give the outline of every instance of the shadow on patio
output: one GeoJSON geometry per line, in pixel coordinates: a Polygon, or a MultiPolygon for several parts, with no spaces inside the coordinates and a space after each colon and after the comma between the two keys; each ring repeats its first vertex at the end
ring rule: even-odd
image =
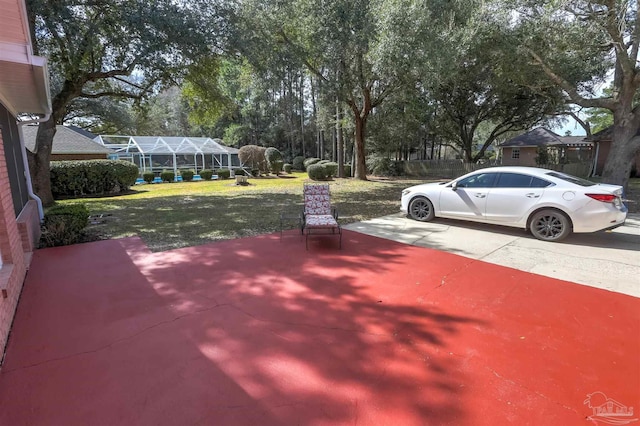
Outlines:
{"type": "MultiPolygon", "coordinates": [[[[428,249],[413,247],[346,231],[343,251],[337,250],[333,238],[315,238],[307,252],[299,237],[268,235],[151,254],[137,237],[37,251],[27,279],[0,378],[0,405],[0,424],[107,424],[114,425],[181,424],[257,425],[324,424],[482,424],[494,404],[517,400],[520,404],[486,418],[487,425],[504,418],[528,418],[533,411],[555,421],[585,417],[550,400],[557,395],[571,406],[577,383],[571,377],[559,388],[535,384],[543,371],[555,379],[554,362],[541,359],[540,340],[524,341],[523,336],[551,339],[556,350],[564,344],[575,349],[576,339],[548,332],[546,311],[556,310],[561,302],[547,301],[548,308],[530,313],[532,286],[565,288],[568,284],[428,249]],[[524,364],[533,381],[530,389],[520,383],[524,364]]],[[[608,335],[612,344],[635,330],[632,325],[608,335]]],[[[620,312],[635,306],[616,295],[612,303],[620,312]]],[[[590,315],[580,316],[582,326],[589,326],[590,315]]],[[[586,359],[587,365],[597,367],[599,363],[586,359]]]]}

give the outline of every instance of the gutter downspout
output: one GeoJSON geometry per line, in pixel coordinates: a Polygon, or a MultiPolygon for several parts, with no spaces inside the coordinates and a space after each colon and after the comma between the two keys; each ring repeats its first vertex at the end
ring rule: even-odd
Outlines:
{"type": "Polygon", "coordinates": [[[600,142],[595,142],[595,153],[590,172],[589,177],[592,177],[596,176],[597,172],[597,167],[599,154],[600,142]]]}
{"type": "Polygon", "coordinates": [[[40,219],[41,224],[44,219],[44,212],[41,199],[33,192],[32,181],[27,158],[26,147],[24,143],[23,126],[30,124],[39,124],[50,119],[51,113],[47,113],[44,117],[35,120],[23,121],[17,121],[17,125],[20,145],[22,155],[25,178],[27,186],[28,195],[36,201],[40,219]]]}

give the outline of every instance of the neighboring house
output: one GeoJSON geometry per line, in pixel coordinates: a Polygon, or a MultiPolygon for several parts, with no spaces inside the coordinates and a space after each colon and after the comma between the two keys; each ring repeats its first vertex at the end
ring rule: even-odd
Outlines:
{"type": "MultiPolygon", "coordinates": [[[[584,139],[595,144],[594,155],[594,162],[595,166],[593,174],[597,176],[602,175],[603,169],[610,150],[613,136],[613,127],[611,126],[584,139]]],[[[635,166],[635,171],[636,175],[640,175],[640,152],[636,153],[635,166]]]]}
{"type": "MultiPolygon", "coordinates": [[[[91,134],[79,128],[75,128],[59,125],[58,124],[52,145],[52,151],[50,159],[53,161],[72,160],[107,159],[109,154],[114,152],[91,139],[80,132],[91,134]]],[[[33,151],[35,144],[38,126],[24,126],[23,130],[25,146],[28,150],[33,151]]]]}
{"type": "Polygon", "coordinates": [[[561,136],[543,127],[539,127],[509,140],[499,145],[502,150],[502,165],[537,166],[536,160],[539,148],[546,148],[551,158],[557,162],[578,163],[586,163],[592,160],[593,146],[593,142],[588,141],[582,136],[561,136]]]}
{"type": "Polygon", "coordinates": [[[46,59],[33,55],[28,19],[24,0],[0,0],[0,207],[0,351],[4,351],[30,259],[40,234],[41,207],[33,196],[21,133],[16,117],[21,113],[48,117],[51,112],[51,103],[46,59]]]}

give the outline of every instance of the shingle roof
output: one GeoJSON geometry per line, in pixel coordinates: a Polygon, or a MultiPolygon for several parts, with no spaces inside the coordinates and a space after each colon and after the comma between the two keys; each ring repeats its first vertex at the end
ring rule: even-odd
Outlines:
{"type": "Polygon", "coordinates": [[[97,136],[97,135],[90,132],[80,127],[72,125],[70,125],[65,127],[76,132],[90,139],[94,140],[97,136]]]}
{"type": "Polygon", "coordinates": [[[499,147],[536,147],[545,146],[586,145],[591,145],[591,143],[584,140],[585,136],[561,136],[543,127],[539,127],[509,140],[499,145],[499,147]]]}
{"type": "MultiPolygon", "coordinates": [[[[113,152],[96,142],[65,126],[57,125],[56,132],[53,140],[52,149],[52,154],[108,154],[113,152]]],[[[25,147],[31,151],[34,149],[38,126],[24,126],[23,131],[25,141],[25,147]]]]}
{"type": "Polygon", "coordinates": [[[564,145],[559,135],[543,127],[540,127],[508,140],[498,146],[503,147],[526,147],[549,146],[553,146],[564,145]]]}

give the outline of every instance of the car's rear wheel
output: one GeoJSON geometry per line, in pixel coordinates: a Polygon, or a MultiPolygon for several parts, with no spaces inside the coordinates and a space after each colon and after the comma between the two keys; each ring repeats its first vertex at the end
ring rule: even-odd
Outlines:
{"type": "Polygon", "coordinates": [[[555,242],[560,241],[567,237],[572,231],[572,226],[568,217],[563,213],[557,210],[551,209],[547,209],[536,212],[532,217],[530,223],[530,231],[535,238],[545,241],[551,241],[555,242]]]}
{"type": "Polygon", "coordinates": [[[427,198],[423,197],[414,197],[409,204],[408,212],[411,218],[418,221],[424,222],[432,220],[435,216],[434,208],[432,203],[427,198]]]}

